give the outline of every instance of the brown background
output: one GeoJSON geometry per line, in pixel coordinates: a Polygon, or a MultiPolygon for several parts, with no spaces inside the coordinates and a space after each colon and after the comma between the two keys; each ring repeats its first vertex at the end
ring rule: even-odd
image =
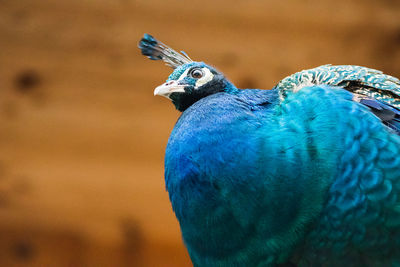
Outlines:
{"type": "Polygon", "coordinates": [[[150,33],[176,49],[184,50],[194,59],[203,60],[217,66],[239,87],[270,88],[282,78],[299,70],[329,63],[363,65],[378,69],[395,76],[400,76],[400,1],[336,0],[329,1],[281,0],[259,1],[227,1],[97,0],[0,0],[0,266],[191,266],[181,240],[179,228],[169,204],[163,181],[163,154],[168,136],[179,114],[167,100],[153,97],[153,88],[163,82],[171,70],[158,62],[152,62],[141,56],[136,44],[144,33],[150,33]]]}

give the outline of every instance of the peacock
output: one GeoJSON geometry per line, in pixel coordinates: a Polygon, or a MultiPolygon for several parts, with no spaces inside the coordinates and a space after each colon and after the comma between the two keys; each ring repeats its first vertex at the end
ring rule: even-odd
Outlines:
{"type": "Polygon", "coordinates": [[[174,70],[165,83],[155,88],[154,94],[168,98],[181,113],[169,138],[165,154],[165,182],[173,210],[179,222],[183,240],[194,266],[400,266],[400,80],[376,70],[359,66],[346,65],[338,66],[326,65],[296,73],[282,80],[271,90],[251,89],[239,89],[215,68],[202,62],[193,61],[185,52],[179,53],[146,33],[139,44],[142,54],[154,60],[162,60],[174,70]]]}

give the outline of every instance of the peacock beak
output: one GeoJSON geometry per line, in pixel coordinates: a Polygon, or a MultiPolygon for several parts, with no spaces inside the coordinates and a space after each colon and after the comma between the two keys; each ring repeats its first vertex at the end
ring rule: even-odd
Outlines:
{"type": "Polygon", "coordinates": [[[155,95],[163,96],[169,99],[169,97],[172,93],[179,92],[184,93],[185,91],[184,89],[185,85],[177,83],[179,82],[175,80],[171,80],[173,81],[169,81],[155,88],[154,92],[154,96],[155,95]]]}

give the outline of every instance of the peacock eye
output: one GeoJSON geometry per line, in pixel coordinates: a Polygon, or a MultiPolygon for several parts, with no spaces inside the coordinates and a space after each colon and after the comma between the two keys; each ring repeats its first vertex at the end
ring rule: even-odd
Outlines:
{"type": "Polygon", "coordinates": [[[203,77],[204,73],[203,73],[202,69],[198,68],[193,68],[195,69],[191,70],[190,74],[192,78],[199,79],[199,78],[203,77]]]}

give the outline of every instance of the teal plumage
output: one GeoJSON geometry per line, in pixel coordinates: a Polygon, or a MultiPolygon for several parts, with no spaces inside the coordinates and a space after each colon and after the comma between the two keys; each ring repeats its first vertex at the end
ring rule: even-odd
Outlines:
{"type": "Polygon", "coordinates": [[[169,138],[165,158],[165,179],[173,209],[179,221],[184,241],[194,266],[274,266],[288,263],[303,266],[393,266],[400,262],[400,143],[399,126],[400,112],[398,108],[400,86],[398,80],[374,70],[355,66],[325,66],[297,73],[283,80],[272,90],[238,89],[217,70],[204,63],[191,61],[187,56],[181,61],[174,59],[178,53],[146,34],[139,45],[143,54],[151,58],[164,60],[175,69],[165,84],[156,88],[155,94],[169,98],[182,113],[169,138]]]}
{"type": "Polygon", "coordinates": [[[324,65],[316,68],[302,71],[288,77],[279,82],[276,87],[280,94],[281,99],[285,98],[288,93],[299,90],[299,88],[309,85],[315,85],[324,84],[334,86],[342,86],[351,81],[357,81],[368,88],[363,87],[355,89],[351,92],[386,102],[400,109],[400,82],[397,78],[384,74],[380,71],[364,67],[358,66],[346,65],[340,66],[324,65]]]}
{"type": "Polygon", "coordinates": [[[360,66],[344,65],[340,66],[325,65],[312,69],[304,70],[287,77],[280,81],[275,87],[278,92],[282,101],[288,94],[298,92],[303,87],[323,84],[332,86],[336,88],[343,88],[353,93],[353,100],[369,106],[376,115],[381,118],[384,124],[395,130],[400,134],[400,80],[394,77],[384,74],[380,71],[360,66]]]}

